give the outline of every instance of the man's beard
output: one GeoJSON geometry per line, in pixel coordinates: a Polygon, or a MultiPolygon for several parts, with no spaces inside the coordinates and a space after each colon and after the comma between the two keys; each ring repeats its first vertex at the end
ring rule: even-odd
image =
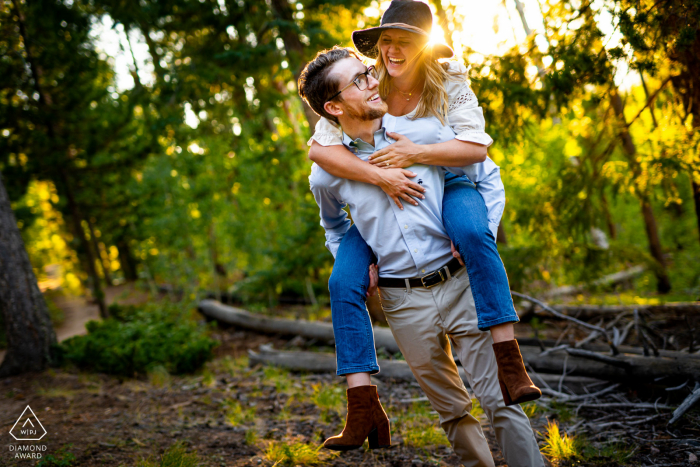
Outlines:
{"type": "Polygon", "coordinates": [[[367,103],[363,104],[362,108],[358,110],[349,107],[346,109],[349,117],[362,121],[370,121],[382,118],[388,110],[388,105],[384,102],[381,108],[371,107],[366,104],[367,103]]]}

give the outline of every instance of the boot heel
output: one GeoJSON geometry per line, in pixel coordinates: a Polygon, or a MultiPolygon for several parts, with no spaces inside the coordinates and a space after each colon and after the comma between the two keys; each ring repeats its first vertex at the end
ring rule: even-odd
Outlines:
{"type": "Polygon", "coordinates": [[[505,384],[502,380],[499,379],[499,383],[503,398],[506,406],[511,406],[516,404],[512,401],[512,400],[508,392],[508,390],[505,384]]]}
{"type": "Polygon", "coordinates": [[[390,431],[390,426],[388,422],[386,422],[372,429],[368,436],[369,449],[389,448],[391,446],[390,431]]]}

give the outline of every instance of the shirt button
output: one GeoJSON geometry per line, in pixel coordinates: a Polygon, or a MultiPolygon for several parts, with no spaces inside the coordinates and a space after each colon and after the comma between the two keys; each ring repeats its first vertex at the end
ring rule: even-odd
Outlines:
{"type": "Polygon", "coordinates": [[[419,251],[416,249],[414,249],[414,252],[416,253],[419,251]]]}
{"type": "Polygon", "coordinates": [[[422,269],[421,272],[424,273],[425,273],[425,269],[422,269]]]}
{"type": "Polygon", "coordinates": [[[407,229],[408,227],[408,225],[405,225],[404,228],[407,229]]]}

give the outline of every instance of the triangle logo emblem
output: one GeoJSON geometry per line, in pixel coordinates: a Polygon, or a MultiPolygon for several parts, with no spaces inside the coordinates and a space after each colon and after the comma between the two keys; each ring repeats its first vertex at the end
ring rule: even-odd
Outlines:
{"type": "Polygon", "coordinates": [[[40,441],[47,433],[43,426],[32,410],[29,405],[28,405],[18,419],[9,432],[17,441],[40,441]]]}

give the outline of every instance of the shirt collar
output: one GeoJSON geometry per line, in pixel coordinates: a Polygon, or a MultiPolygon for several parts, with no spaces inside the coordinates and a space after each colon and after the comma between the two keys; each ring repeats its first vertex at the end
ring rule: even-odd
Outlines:
{"type": "Polygon", "coordinates": [[[375,147],[383,140],[387,141],[386,130],[382,120],[382,125],[379,130],[374,133],[374,145],[369,144],[360,138],[353,139],[344,132],[342,133],[343,137],[343,144],[347,147],[354,152],[359,149],[360,150],[369,150],[373,152],[375,147]]]}

